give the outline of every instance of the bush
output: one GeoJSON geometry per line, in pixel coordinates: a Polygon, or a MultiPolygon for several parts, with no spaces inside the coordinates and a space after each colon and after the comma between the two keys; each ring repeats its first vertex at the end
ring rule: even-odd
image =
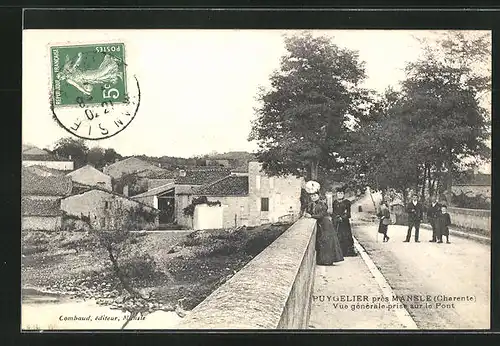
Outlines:
{"type": "Polygon", "coordinates": [[[23,245],[28,246],[32,246],[45,245],[49,243],[50,236],[45,233],[40,231],[24,231],[22,235],[22,241],[23,245]]]}
{"type": "Polygon", "coordinates": [[[59,239],[59,247],[62,248],[73,249],[78,252],[81,249],[85,249],[91,246],[95,242],[94,238],[90,236],[87,232],[61,232],[59,239]]]}
{"type": "Polygon", "coordinates": [[[206,204],[209,206],[220,206],[222,202],[218,201],[208,201],[207,197],[205,196],[199,196],[201,197],[194,198],[190,205],[189,205],[183,209],[183,212],[185,216],[189,216],[193,217],[196,205],[202,204],[206,204]]]}
{"type": "Polygon", "coordinates": [[[187,247],[198,246],[202,244],[202,239],[200,238],[189,238],[182,242],[182,246],[183,245],[187,247]]]}
{"type": "Polygon", "coordinates": [[[212,250],[204,254],[205,257],[226,256],[230,256],[238,252],[238,246],[235,244],[226,242],[214,247],[212,250]]]}
{"type": "Polygon", "coordinates": [[[240,240],[244,237],[244,233],[240,230],[231,232],[232,231],[226,230],[223,230],[219,231],[215,231],[214,233],[210,233],[208,237],[209,239],[228,240],[240,240]]]}
{"type": "Polygon", "coordinates": [[[254,237],[249,239],[244,246],[244,252],[249,255],[254,256],[258,254],[262,251],[281,235],[286,229],[285,228],[281,229],[271,228],[270,229],[266,229],[261,232],[254,237]]]}
{"type": "Polygon", "coordinates": [[[120,267],[122,271],[128,279],[135,280],[144,280],[153,278],[157,268],[156,262],[152,256],[148,254],[146,254],[139,256],[130,258],[125,260],[121,263],[120,267]]]}
{"type": "Polygon", "coordinates": [[[479,195],[471,197],[467,196],[467,195],[463,193],[459,195],[452,195],[452,204],[453,204],[460,208],[479,209],[491,209],[491,202],[483,196],[479,195]]]}

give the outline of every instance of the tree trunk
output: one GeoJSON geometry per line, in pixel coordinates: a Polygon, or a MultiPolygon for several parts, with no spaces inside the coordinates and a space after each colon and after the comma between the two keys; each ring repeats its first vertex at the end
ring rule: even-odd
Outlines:
{"type": "Polygon", "coordinates": [[[108,255],[113,267],[113,269],[124,289],[131,295],[135,297],[141,297],[139,293],[134,290],[129,284],[119,267],[118,263],[114,255],[113,254],[112,249],[111,247],[107,247],[108,255]]]}
{"type": "Polygon", "coordinates": [[[313,160],[312,160],[311,164],[310,179],[316,181],[318,180],[318,178],[319,162],[317,159],[313,160]]]}
{"type": "Polygon", "coordinates": [[[428,180],[427,182],[428,186],[428,190],[429,196],[432,196],[434,194],[433,187],[433,182],[431,172],[431,167],[429,164],[427,172],[428,176],[428,180]]]}
{"type": "Polygon", "coordinates": [[[426,163],[424,166],[423,172],[422,185],[421,196],[422,194],[422,201],[425,201],[425,193],[426,181],[428,168],[428,164],[426,163]]]}
{"type": "Polygon", "coordinates": [[[451,205],[452,191],[452,179],[453,181],[452,174],[452,168],[453,164],[452,159],[452,152],[450,148],[449,153],[449,158],[447,164],[446,185],[446,201],[448,205],[451,205]]]}

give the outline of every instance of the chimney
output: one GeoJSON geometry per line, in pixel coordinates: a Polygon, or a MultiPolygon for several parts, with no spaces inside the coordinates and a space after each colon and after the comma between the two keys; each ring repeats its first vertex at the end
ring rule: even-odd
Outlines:
{"type": "Polygon", "coordinates": [[[71,154],[70,156],[69,154],[68,159],[71,160],[72,158],[71,154]]]}
{"type": "Polygon", "coordinates": [[[179,173],[180,178],[181,177],[185,177],[186,175],[186,171],[184,170],[180,170],[179,173]]]}
{"type": "Polygon", "coordinates": [[[158,167],[162,168],[161,167],[161,163],[158,163],[158,167]]]}

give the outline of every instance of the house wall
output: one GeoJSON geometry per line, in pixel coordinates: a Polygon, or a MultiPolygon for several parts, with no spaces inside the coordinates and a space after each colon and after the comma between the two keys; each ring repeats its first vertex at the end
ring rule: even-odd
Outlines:
{"type": "Polygon", "coordinates": [[[62,216],[42,217],[44,216],[23,216],[21,222],[21,226],[22,230],[45,231],[56,231],[60,229],[62,224],[62,216]]]}
{"type": "Polygon", "coordinates": [[[197,230],[212,229],[219,229],[223,228],[223,206],[210,206],[205,204],[201,205],[201,204],[195,207],[193,218],[193,229],[197,230]]]}
{"type": "Polygon", "coordinates": [[[43,166],[54,169],[61,170],[69,171],[74,169],[74,163],[71,161],[42,161],[28,160],[24,160],[26,161],[22,161],[22,165],[25,166],[31,166],[38,165],[43,166]]]}
{"type": "Polygon", "coordinates": [[[191,228],[193,227],[192,217],[184,215],[184,208],[186,208],[191,202],[193,198],[193,196],[191,195],[184,194],[180,195],[176,195],[175,198],[175,219],[177,224],[180,225],[191,228]]]}
{"type": "Polygon", "coordinates": [[[217,201],[221,202],[223,210],[223,220],[222,224],[223,228],[229,228],[241,226],[254,226],[251,223],[249,211],[249,198],[245,196],[226,196],[222,197],[210,196],[206,200],[213,202],[217,201]]]}
{"type": "Polygon", "coordinates": [[[112,180],[111,176],[109,176],[101,172],[94,168],[90,167],[84,167],[67,175],[71,177],[72,181],[92,186],[98,186],[108,190],[112,190],[112,180]]]}
{"type": "MultiPolygon", "coordinates": [[[[82,214],[90,217],[91,222],[94,227],[107,227],[112,226],[112,216],[121,210],[126,210],[141,205],[135,201],[125,198],[100,190],[92,190],[81,194],[68,197],[61,200],[61,209],[68,214],[76,216],[81,216],[82,214]],[[105,202],[108,202],[108,209],[105,208],[105,202]]],[[[154,223],[150,227],[157,227],[159,223],[158,217],[154,223]]]]}
{"type": "Polygon", "coordinates": [[[278,222],[281,217],[292,214],[297,217],[300,212],[300,193],[303,180],[293,176],[283,177],[268,177],[261,170],[261,164],[257,162],[249,162],[249,198],[248,202],[249,214],[249,227],[266,223],[278,222]],[[261,211],[261,198],[269,197],[269,211],[261,211]]]}

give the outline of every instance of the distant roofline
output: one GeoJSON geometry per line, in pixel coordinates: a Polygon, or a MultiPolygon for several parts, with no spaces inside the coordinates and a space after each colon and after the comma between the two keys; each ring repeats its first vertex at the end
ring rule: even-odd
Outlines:
{"type": "Polygon", "coordinates": [[[90,167],[101,174],[111,178],[111,176],[105,173],[100,170],[89,164],[87,164],[77,169],[70,171],[66,174],[66,176],[70,176],[74,173],[87,167],[87,166],[90,167]]]}
{"type": "Polygon", "coordinates": [[[213,194],[207,194],[199,193],[200,190],[206,189],[226,179],[234,177],[246,177],[248,180],[248,176],[239,176],[231,174],[230,174],[226,176],[206,185],[204,185],[200,187],[193,191],[195,193],[192,193],[198,195],[202,196],[221,197],[241,197],[248,196],[250,195],[249,191],[245,194],[223,194],[219,195],[213,194]]]}
{"type": "Polygon", "coordinates": [[[140,204],[151,209],[159,210],[146,204],[140,201],[135,200],[131,197],[136,197],[134,196],[130,197],[125,195],[96,186],[86,185],[88,184],[77,183],[81,187],[86,188],[85,190],[78,193],[71,194],[70,196],[67,196],[60,199],[66,199],[75,196],[84,194],[93,190],[97,190],[109,193],[109,194],[124,198],[140,204]]]}

